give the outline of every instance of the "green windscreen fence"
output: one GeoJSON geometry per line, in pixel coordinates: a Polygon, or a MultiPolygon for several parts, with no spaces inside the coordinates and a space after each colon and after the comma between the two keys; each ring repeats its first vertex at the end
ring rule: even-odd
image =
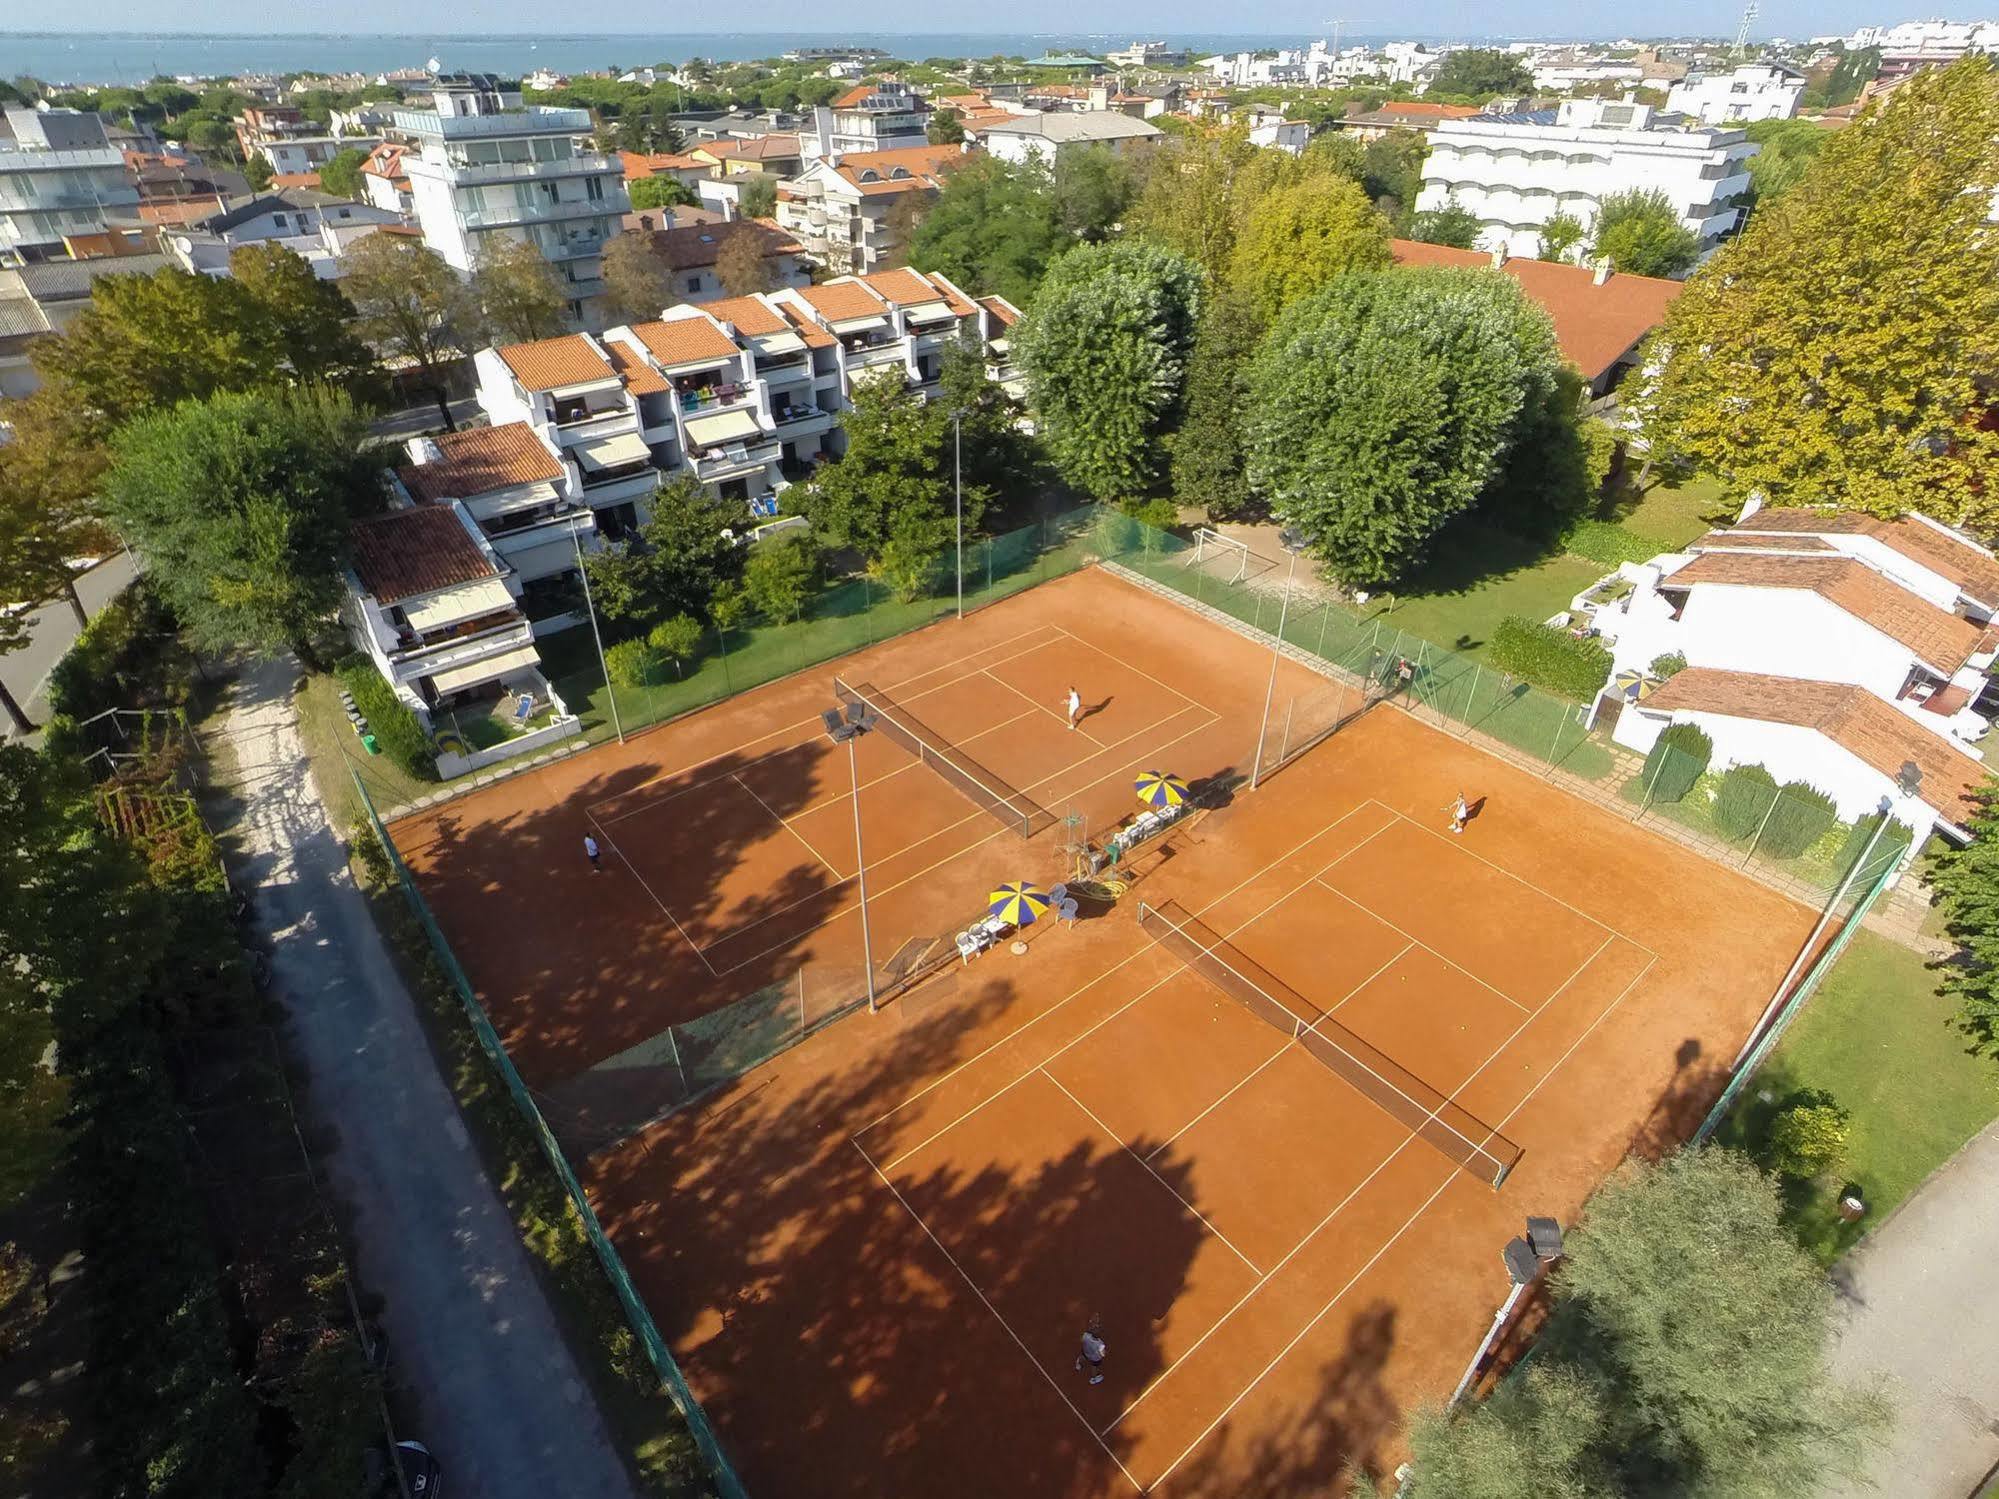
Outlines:
{"type": "Polygon", "coordinates": [[[405,898],[423,930],[437,960],[453,986],[489,1062],[501,1078],[512,1101],[534,1131],[549,1162],[575,1206],[591,1244],[633,1330],[686,1423],[723,1499],[748,1499],[745,1490],[594,1211],[566,1155],[514,1065],[380,819],[361,777],[353,776],[372,831],[392,867],[405,898]]]}

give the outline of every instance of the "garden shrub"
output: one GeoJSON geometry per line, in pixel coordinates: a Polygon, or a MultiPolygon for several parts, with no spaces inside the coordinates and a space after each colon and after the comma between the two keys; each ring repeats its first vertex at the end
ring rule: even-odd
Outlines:
{"type": "Polygon", "coordinates": [[[687,613],[680,613],[662,621],[653,627],[647,638],[648,644],[661,656],[674,662],[677,673],[699,653],[705,631],[699,620],[687,613]]]}
{"type": "Polygon", "coordinates": [[[1697,725],[1675,722],[1662,732],[1646,759],[1641,782],[1652,802],[1679,802],[1695,786],[1706,769],[1712,754],[1712,740],[1697,725]]]}
{"type": "Polygon", "coordinates": [[[436,748],[413,711],[406,707],[369,659],[354,654],[336,666],[335,674],[350,694],[381,751],[407,773],[421,780],[436,780],[436,748]]]}
{"type": "Polygon", "coordinates": [[[1612,660],[1609,651],[1596,639],[1578,638],[1561,629],[1539,624],[1518,616],[1508,616],[1494,632],[1490,645],[1491,660],[1502,670],[1529,683],[1579,701],[1593,697],[1608,679],[1612,660]]]}
{"type": "Polygon", "coordinates": [[[142,581],[94,615],[50,672],[46,695],[51,715],[82,721],[113,707],[132,709],[185,700],[187,673],[160,671],[158,657],[175,647],[173,619],[155,593],[142,581]]]}
{"type": "Polygon", "coordinates": [[[1582,519],[1573,523],[1562,537],[1563,549],[1575,556],[1611,567],[1627,562],[1640,563],[1648,561],[1665,549],[1658,542],[1638,535],[1620,523],[1596,519],[1582,519]]]}
{"type": "Polygon", "coordinates": [[[1754,836],[1769,813],[1777,793],[1777,784],[1771,774],[1760,764],[1733,765],[1722,775],[1712,806],[1712,818],[1718,830],[1731,840],[1745,840],[1754,836]]]}
{"type": "Polygon", "coordinates": [[[1648,668],[1649,673],[1662,682],[1687,669],[1688,663],[1684,654],[1679,652],[1671,652],[1659,655],[1650,662],[1648,668]]]}
{"type": "Polygon", "coordinates": [[[657,678],[661,662],[661,654],[648,639],[635,639],[618,642],[605,650],[605,665],[611,681],[616,686],[635,688],[651,685],[657,678]]]}
{"type": "Polygon", "coordinates": [[[1784,783],[1780,790],[1776,806],[1770,813],[1758,846],[1760,852],[1779,858],[1793,858],[1805,852],[1838,823],[1837,809],[1831,798],[1803,781],[1784,783]]]}
{"type": "Polygon", "coordinates": [[[1772,1126],[1770,1136],[1771,1164],[1780,1175],[1805,1180],[1818,1177],[1836,1168],[1845,1156],[1849,1141],[1848,1114],[1825,1093],[1812,1093],[1780,1112],[1772,1126]]]}
{"type": "Polygon", "coordinates": [[[1871,880],[1901,857],[1913,841],[1913,829],[1898,820],[1890,819],[1890,824],[1868,854],[1868,847],[1884,814],[1876,811],[1862,816],[1846,829],[1838,848],[1828,853],[1840,878],[1844,879],[1863,855],[1867,854],[1868,864],[1860,877],[1871,880]]]}

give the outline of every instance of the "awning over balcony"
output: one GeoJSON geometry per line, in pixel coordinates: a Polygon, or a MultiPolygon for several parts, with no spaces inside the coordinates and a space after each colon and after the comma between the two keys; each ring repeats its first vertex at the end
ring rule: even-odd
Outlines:
{"type": "Polygon", "coordinates": [[[911,322],[928,322],[953,318],[948,303],[939,300],[908,307],[905,311],[905,318],[911,322]]]}
{"type": "Polygon", "coordinates": [[[752,341],[756,354],[760,357],[780,357],[804,351],[807,346],[802,338],[792,333],[782,332],[755,337],[752,341]]]}
{"type": "Polygon", "coordinates": [[[577,446],[574,450],[584,468],[595,470],[617,469],[651,461],[651,450],[642,438],[631,432],[577,446]]]}
{"type": "Polygon", "coordinates": [[[836,320],[831,323],[831,329],[836,335],[845,336],[886,329],[890,326],[884,316],[872,315],[862,317],[836,320]]]}
{"type": "Polygon", "coordinates": [[[412,628],[421,634],[457,621],[475,618],[513,608],[514,600],[501,580],[492,578],[457,587],[402,604],[403,611],[412,628]]]}
{"type": "Polygon", "coordinates": [[[761,427],[754,412],[743,410],[734,410],[689,419],[685,422],[689,442],[704,448],[716,446],[732,441],[748,440],[761,434],[761,427]]]}
{"type": "Polygon", "coordinates": [[[539,658],[535,647],[526,646],[468,664],[447,669],[429,675],[434,688],[441,695],[453,693],[484,682],[498,679],[516,670],[539,667],[539,658]]]}

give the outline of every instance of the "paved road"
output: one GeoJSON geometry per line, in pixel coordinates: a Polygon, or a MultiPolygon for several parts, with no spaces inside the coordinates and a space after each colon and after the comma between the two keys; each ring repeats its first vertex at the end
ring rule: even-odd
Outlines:
{"type": "MultiPolygon", "coordinates": [[[[410,436],[437,430],[441,424],[440,415],[434,401],[427,401],[397,411],[386,413],[370,423],[370,430],[377,437],[400,440],[410,436]]],[[[462,428],[479,415],[480,409],[475,398],[467,397],[448,402],[454,421],[462,428]]]]}
{"type": "MultiPolygon", "coordinates": [[[[30,614],[30,640],[19,649],[0,657],[0,679],[37,726],[43,722],[47,711],[44,693],[48,674],[80,632],[66,599],[45,604],[30,614]]],[[[93,616],[128,586],[137,574],[131,554],[121,552],[77,578],[77,588],[87,614],[93,616]]],[[[0,741],[12,736],[12,723],[0,712],[0,741]]]]}
{"type": "Polygon", "coordinates": [[[287,661],[253,667],[231,689],[221,735],[230,741],[240,780],[235,829],[260,928],[273,945],[273,986],[292,1018],[296,1049],[309,1075],[308,1108],[336,1140],[325,1167],[343,1201],[363,1283],[382,1296],[396,1374],[417,1407],[416,1435],[439,1457],[448,1492],[488,1499],[631,1499],[633,1491],[594,1402],[565,1344],[510,1219],[483,1171],[449,1091],[433,1064],[416,1013],[364,906],[305,765],[289,691],[296,668],[287,661]]]}
{"type": "Polygon", "coordinates": [[[1999,1460],[1999,1280],[1994,1244],[1999,1244],[1999,1123],[1984,1130],[1841,1263],[1835,1274],[1844,1297],[1842,1324],[1831,1362],[1845,1380],[1881,1379],[1896,1408],[1896,1428],[1870,1466],[1871,1488],[1859,1480],[1826,1487],[1820,1499],[1850,1499],[1886,1495],[1899,1499],[1967,1499],[1999,1460]]]}

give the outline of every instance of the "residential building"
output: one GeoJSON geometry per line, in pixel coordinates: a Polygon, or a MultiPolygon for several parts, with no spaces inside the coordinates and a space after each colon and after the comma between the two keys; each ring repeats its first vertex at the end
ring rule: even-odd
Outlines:
{"type": "Polygon", "coordinates": [[[301,109],[278,104],[264,104],[246,108],[233,122],[240,154],[244,160],[261,153],[265,141],[316,134],[318,128],[307,121],[301,109]]]}
{"type": "Polygon", "coordinates": [[[1683,550],[1622,568],[1630,591],[1593,611],[1590,621],[1612,648],[1615,675],[1599,706],[1616,705],[1615,740],[1644,752],[1669,722],[1696,722],[1714,742],[1714,765],[1761,763],[1778,781],[1805,780],[1830,796],[1846,819],[1877,810],[1885,797],[1895,816],[1924,837],[1932,827],[1960,839],[1969,796],[1988,776],[1982,748],[1999,707],[1999,689],[1987,674],[1999,649],[1999,559],[1966,536],[1918,514],[1891,521],[1856,513],[1752,506],[1734,526],[1702,536],[1683,550]],[[1683,658],[1688,667],[1659,682],[1652,667],[1667,655],[1683,658]]]}
{"type": "Polygon", "coordinates": [[[1504,250],[1481,252],[1395,238],[1390,247],[1397,264],[1497,269],[1517,281],[1524,293],[1549,313],[1560,352],[1582,377],[1587,395],[1596,401],[1608,398],[1639,361],[1639,348],[1646,336],[1663,321],[1667,310],[1683,289],[1683,282],[1612,272],[1607,265],[1590,267],[1508,255],[1504,250]]]}
{"type": "Polygon", "coordinates": [[[1792,118],[1805,85],[1804,74],[1779,64],[1755,63],[1716,73],[1694,71],[1670,86],[1665,111],[1692,116],[1712,125],[1792,118]]]}
{"type": "Polygon", "coordinates": [[[1020,310],[1005,298],[995,294],[977,298],[976,302],[984,317],[982,336],[985,344],[988,376],[1016,399],[1025,399],[1027,391],[1024,373],[1014,361],[1011,346],[1011,331],[1020,319],[1020,310]]]}
{"type": "Polygon", "coordinates": [[[1061,152],[1101,147],[1120,155],[1137,143],[1156,139],[1163,133],[1154,125],[1118,112],[1098,111],[1079,114],[1029,114],[988,123],[966,132],[968,138],[999,159],[1021,165],[1032,159],[1052,168],[1061,152]]]}
{"type": "Polygon", "coordinates": [[[1309,122],[1288,120],[1280,112],[1254,107],[1246,113],[1250,144],[1284,151],[1295,156],[1301,153],[1310,140],[1311,128],[1309,122]]]}
{"type": "Polygon", "coordinates": [[[1741,223],[1737,201],[1748,189],[1747,159],[1759,149],[1740,131],[1703,126],[1678,128],[1658,121],[1650,105],[1598,100],[1564,101],[1558,113],[1534,112],[1442,121],[1432,133],[1417,209],[1425,211],[1457,203],[1481,221],[1479,247],[1528,256],[1538,251],[1542,228],[1557,214],[1571,215],[1590,228],[1605,197],[1632,190],[1663,192],[1706,255],[1741,223]]]}
{"type": "Polygon", "coordinates": [[[380,140],[393,123],[394,102],[376,101],[362,103],[349,108],[336,108],[329,111],[329,129],[334,136],[345,138],[366,138],[380,140]]]}
{"type": "Polygon", "coordinates": [[[161,246],[182,268],[216,276],[230,275],[230,257],[236,249],[253,244],[277,244],[304,257],[321,279],[337,279],[342,272],[341,258],[351,243],[380,227],[403,222],[397,212],[308,189],[289,189],[234,200],[216,213],[180,228],[164,229],[160,236],[161,246]]]}
{"type": "Polygon", "coordinates": [[[128,180],[123,152],[110,144],[99,116],[71,110],[12,108],[4,111],[12,142],[0,141],[0,265],[15,265],[63,257],[65,236],[103,232],[108,226],[138,223],[139,190],[128,180]]]}
{"type": "Polygon", "coordinates": [[[760,242],[772,288],[810,284],[811,274],[804,260],[805,247],[789,234],[762,222],[740,220],[730,223],[690,223],[649,231],[654,252],[670,273],[674,295],[690,303],[708,302],[727,295],[717,267],[724,245],[735,235],[754,235],[760,242]]]}
{"type": "Polygon", "coordinates": [[[1105,53],[1105,61],[1113,66],[1140,69],[1157,69],[1178,66],[1186,62],[1187,54],[1160,41],[1134,41],[1125,48],[1105,53]]]}
{"type": "Polygon", "coordinates": [[[1636,87],[1644,81],[1644,69],[1638,62],[1599,58],[1582,58],[1534,64],[1531,71],[1533,88],[1542,94],[1557,94],[1608,83],[1624,87],[1636,87]]]}
{"type": "Polygon", "coordinates": [[[487,245],[527,242],[550,261],[569,298],[569,314],[579,325],[594,326],[603,320],[601,252],[629,208],[619,161],[578,144],[592,129],[588,110],[522,106],[520,95],[487,75],[452,75],[436,79],[431,110],[396,110],[394,127],[417,145],[401,159],[425,242],[458,271],[470,274],[487,245]]]}
{"type": "Polygon", "coordinates": [[[714,175],[716,168],[712,161],[697,157],[691,153],[641,153],[620,151],[618,157],[628,189],[631,183],[642,178],[662,175],[671,177],[686,186],[693,187],[714,175]]]}
{"type": "Polygon", "coordinates": [[[410,219],[414,214],[414,201],[410,180],[403,166],[403,160],[411,148],[396,142],[383,142],[373,148],[359,169],[364,197],[370,204],[410,219]]]}
{"type": "Polygon", "coordinates": [[[780,185],[776,208],[776,224],[796,238],[808,252],[834,271],[867,274],[901,249],[901,226],[909,216],[896,214],[897,205],[911,194],[935,194],[946,175],[965,160],[960,146],[925,146],[890,151],[859,153],[811,161],[799,177],[780,185]]]}
{"type": "Polygon", "coordinates": [[[1377,110],[1357,112],[1333,123],[1332,127],[1366,144],[1397,130],[1406,130],[1429,134],[1448,121],[1478,118],[1486,112],[1478,107],[1416,101],[1389,101],[1377,110]]]}
{"type": "Polygon", "coordinates": [[[795,176],[803,165],[798,135],[772,133],[758,137],[717,139],[703,142],[689,149],[688,156],[709,166],[715,174],[725,177],[763,172],[782,177],[795,176]]]}
{"type": "Polygon", "coordinates": [[[40,337],[61,334],[91,304],[92,290],[97,280],[110,275],[148,275],[171,264],[167,256],[157,252],[114,255],[89,259],[62,259],[0,267],[0,396],[13,397],[30,394],[41,384],[28,356],[29,347],[40,337]]]}
{"type": "Polygon", "coordinates": [[[310,135],[267,139],[258,144],[258,152],[271,166],[275,177],[296,176],[315,173],[336,155],[348,150],[368,151],[380,142],[370,138],[345,138],[329,135],[310,135]]]}
{"type": "Polygon", "coordinates": [[[495,550],[462,502],[448,500],[401,507],[353,525],[342,622],[352,643],[372,661],[402,702],[447,751],[439,759],[439,773],[448,777],[513,754],[540,748],[581,729],[543,675],[531,625],[519,604],[520,577],[495,550]],[[548,724],[525,736],[497,731],[503,742],[497,750],[477,753],[467,730],[486,718],[506,719],[523,697],[554,712],[548,724]]]}
{"type": "Polygon", "coordinates": [[[927,144],[926,124],[930,106],[903,82],[884,80],[856,86],[814,111],[811,129],[800,132],[799,141],[804,161],[855,153],[872,153],[922,147],[927,144]]]}
{"type": "Polygon", "coordinates": [[[1936,53],[1954,59],[1969,52],[1999,52],[1999,21],[1958,22],[1934,19],[1906,22],[1890,27],[1862,27],[1845,40],[1849,52],[1871,47],[1880,49],[1885,54],[1936,53]]]}

